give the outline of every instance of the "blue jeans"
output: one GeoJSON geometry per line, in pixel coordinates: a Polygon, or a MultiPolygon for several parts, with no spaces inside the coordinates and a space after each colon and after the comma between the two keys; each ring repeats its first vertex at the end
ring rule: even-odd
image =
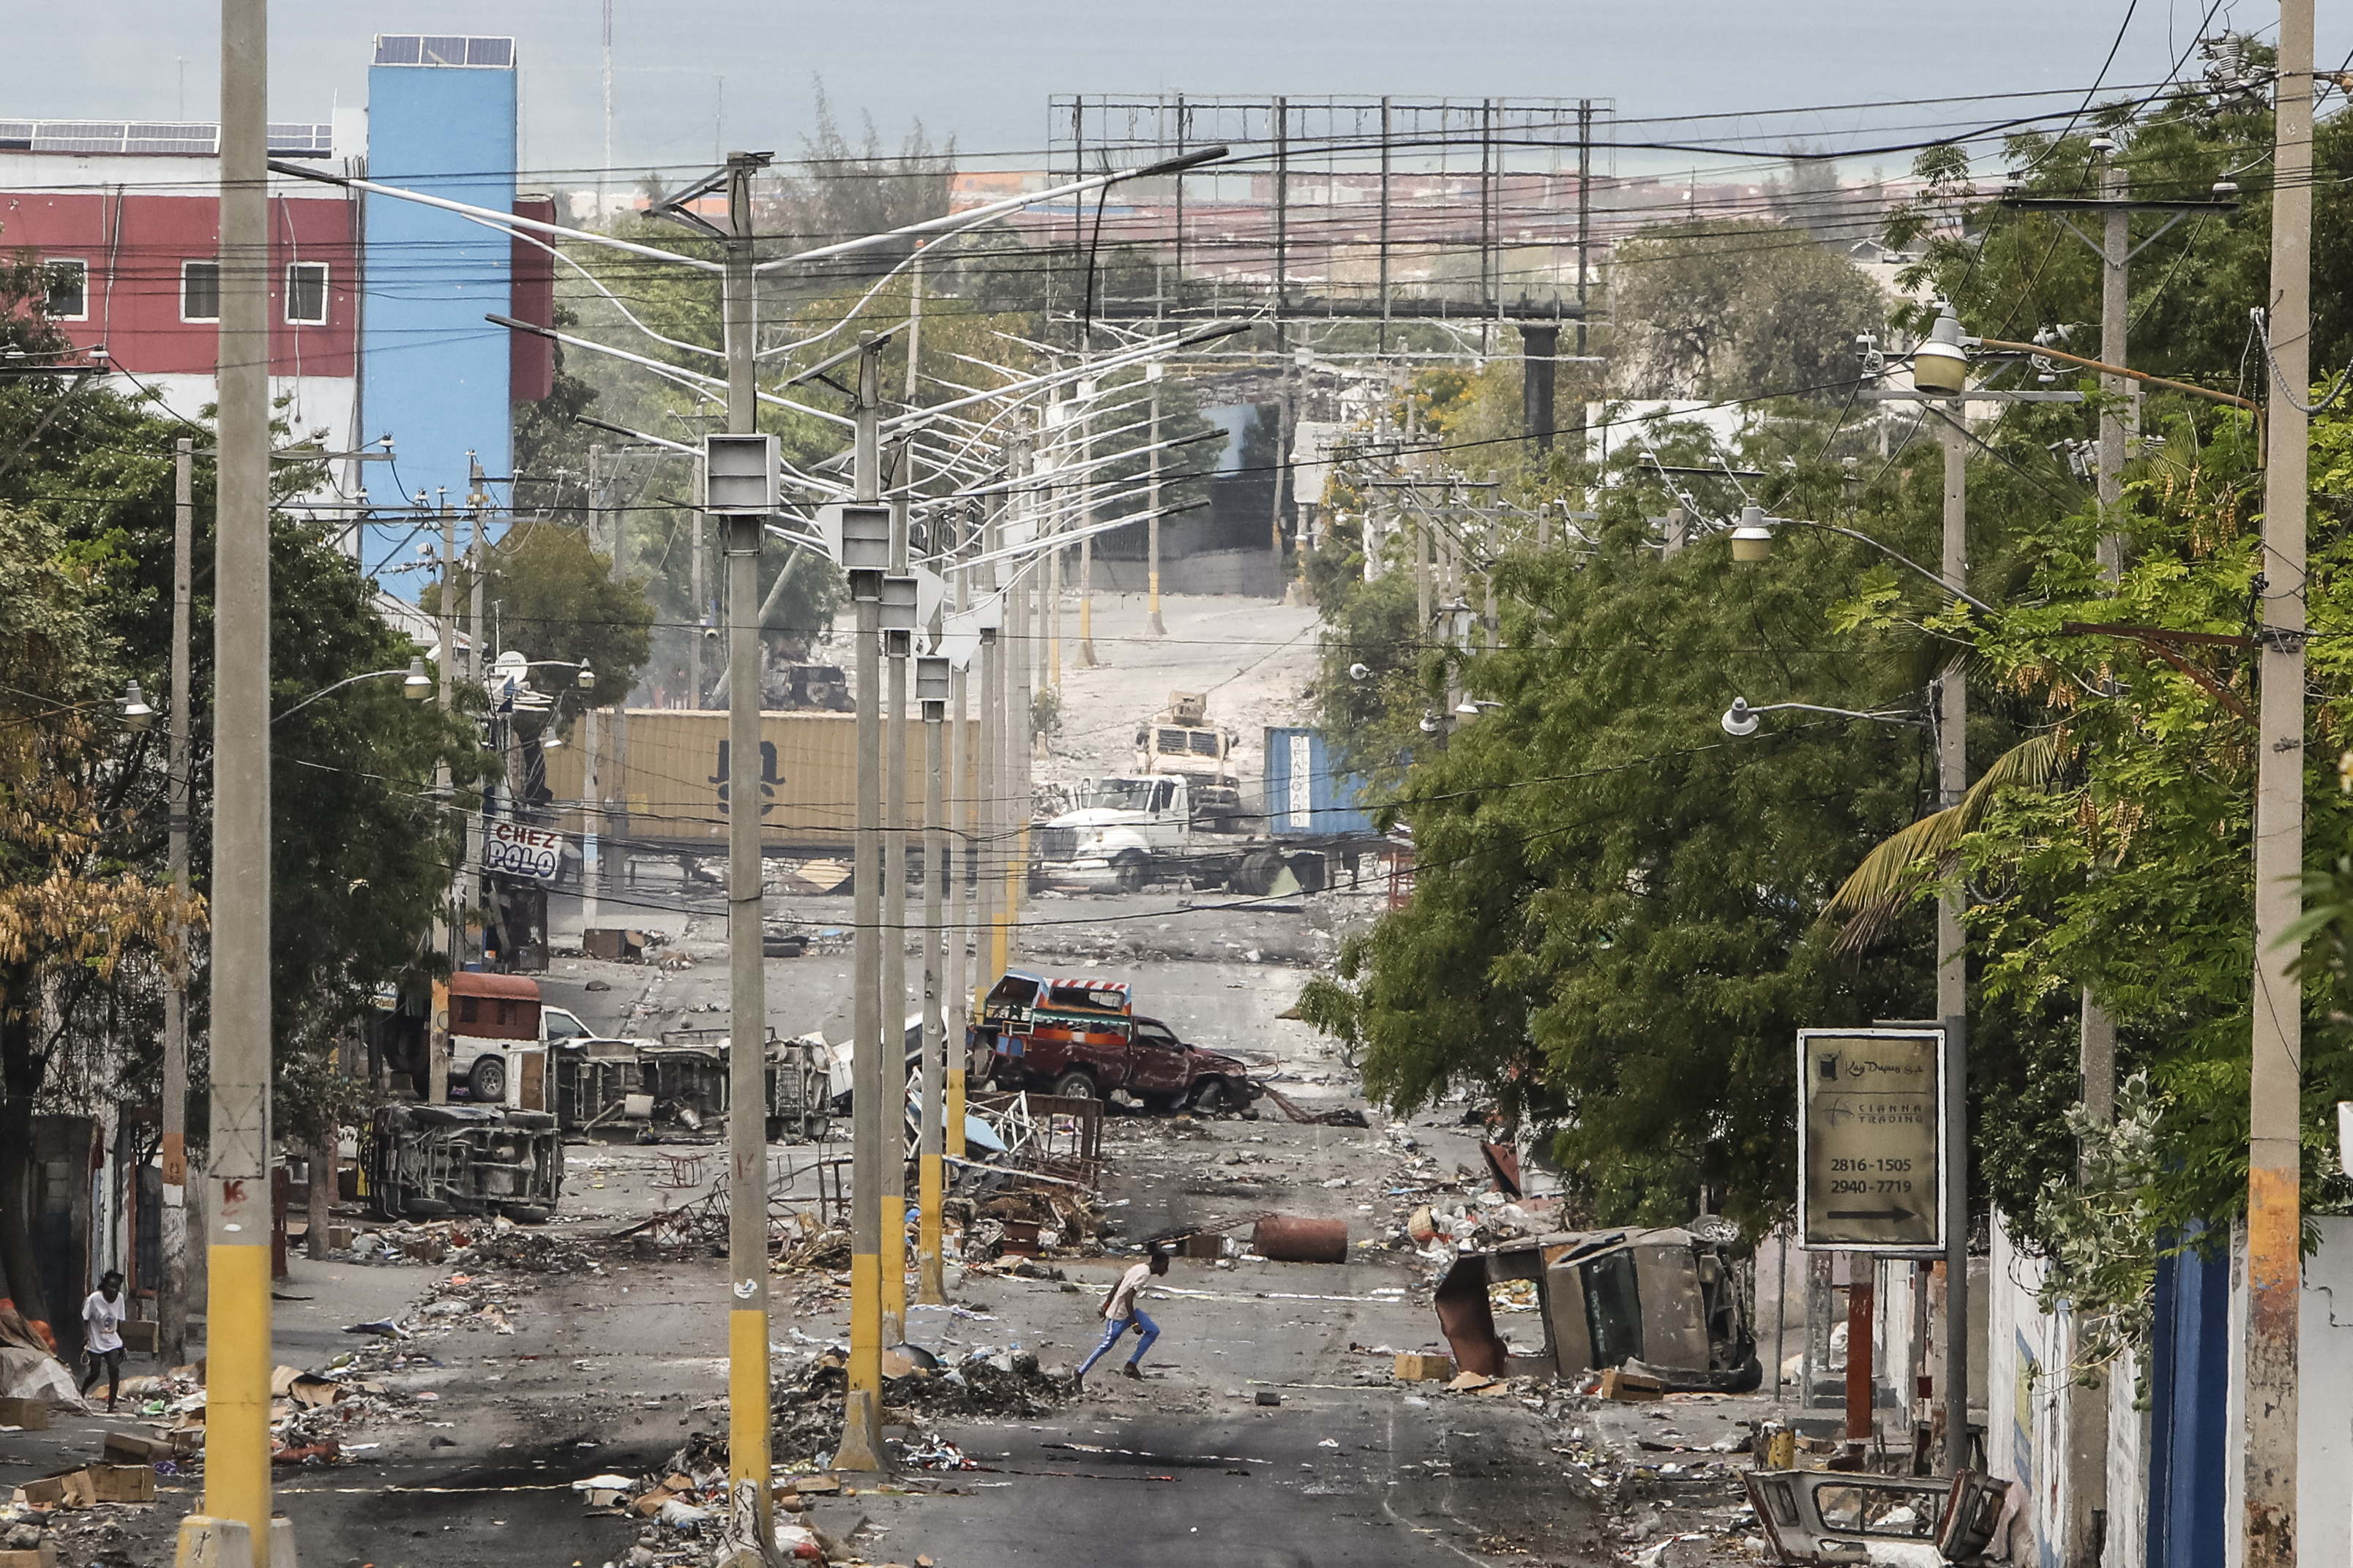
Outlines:
{"type": "Polygon", "coordinates": [[[1159,1333],[1156,1324],[1141,1309],[1136,1309],[1127,1317],[1108,1321],[1102,1341],[1077,1371],[1076,1376],[1082,1378],[1103,1355],[1132,1328],[1139,1334],[1139,1343],[1128,1359],[1131,1365],[1139,1363],[1155,1342],[1159,1333]]]}

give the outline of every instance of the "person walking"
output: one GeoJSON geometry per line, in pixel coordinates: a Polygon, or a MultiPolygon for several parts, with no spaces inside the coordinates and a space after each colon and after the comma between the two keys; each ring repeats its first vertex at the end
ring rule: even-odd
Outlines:
{"type": "Polygon", "coordinates": [[[1169,1265],[1167,1253],[1155,1246],[1145,1260],[1130,1268],[1105,1298],[1101,1310],[1106,1325],[1100,1343],[1075,1372],[1072,1380],[1073,1393],[1082,1389],[1085,1375],[1132,1328],[1139,1336],[1138,1343],[1122,1368],[1123,1375],[1141,1381],[1140,1361],[1156,1341],[1160,1330],[1137,1302],[1140,1290],[1149,1279],[1166,1275],[1169,1265]]]}
{"type": "Polygon", "coordinates": [[[89,1367],[79,1391],[86,1395],[104,1371],[108,1380],[107,1413],[116,1413],[124,1346],[118,1329],[127,1313],[127,1302],[122,1296],[123,1275],[111,1270],[101,1277],[99,1289],[90,1293],[84,1302],[81,1315],[85,1327],[84,1348],[89,1367]]]}

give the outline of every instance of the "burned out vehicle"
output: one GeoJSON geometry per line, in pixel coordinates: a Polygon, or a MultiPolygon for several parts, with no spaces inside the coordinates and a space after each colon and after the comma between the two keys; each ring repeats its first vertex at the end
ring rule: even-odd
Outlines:
{"type": "Polygon", "coordinates": [[[542,1224],[554,1215],[560,1194],[565,1159],[554,1113],[459,1105],[389,1104],[377,1107],[367,1128],[360,1154],[369,1203],[378,1215],[389,1219],[451,1215],[501,1215],[520,1224],[542,1224]]]}
{"type": "Polygon", "coordinates": [[[1187,1044],[1161,1021],[1134,1015],[1128,984],[1095,978],[1056,978],[1022,971],[1008,971],[984,998],[981,1020],[968,1031],[969,1076],[1005,1089],[1047,1089],[1060,1097],[1102,1099],[1122,1091],[1152,1110],[1168,1112],[1187,1106],[1203,1112],[1246,1106],[1261,1092],[1240,1058],[1187,1044]]]}
{"type": "Polygon", "coordinates": [[[1808,1470],[1749,1471],[1742,1473],[1752,1506],[1778,1561],[1786,1564],[1884,1564],[1907,1568],[1940,1562],[1961,1564],[2011,1561],[2006,1540],[2014,1514],[2007,1508],[2011,1483],[1966,1469],[1949,1479],[1808,1470]]]}
{"type": "Polygon", "coordinates": [[[1554,1234],[1460,1258],[1439,1285],[1434,1300],[1442,1330],[1461,1369],[1491,1376],[1535,1370],[1569,1378],[1588,1371],[1622,1367],[1653,1375],[1670,1391],[1750,1392],[1762,1383],[1744,1268],[1728,1246],[1680,1228],[1627,1228],[1554,1234]],[[1496,1324],[1491,1287],[1533,1279],[1545,1341],[1540,1358],[1514,1357],[1496,1324]]]}

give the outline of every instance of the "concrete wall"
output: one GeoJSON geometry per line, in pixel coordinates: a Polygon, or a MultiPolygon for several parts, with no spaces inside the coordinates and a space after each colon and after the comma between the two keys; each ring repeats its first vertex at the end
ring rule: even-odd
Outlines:
{"type": "MultiPolygon", "coordinates": [[[[1268,550],[1205,551],[1163,561],[1161,576],[1163,595],[1235,595],[1280,599],[1290,583],[1282,561],[1268,550]]],[[[1092,566],[1096,591],[1140,594],[1149,591],[1147,569],[1145,561],[1107,559],[1098,556],[1092,566]]],[[[1066,581],[1075,582],[1075,558],[1071,559],[1066,581]]]]}
{"type": "MultiPolygon", "coordinates": [[[[409,497],[445,489],[451,505],[462,505],[470,488],[468,453],[473,451],[488,476],[511,475],[511,353],[507,331],[484,321],[485,313],[511,313],[512,243],[501,233],[452,214],[388,196],[370,195],[365,200],[366,298],[364,314],[364,428],[367,438],[388,433],[396,439],[399,488],[409,497]]],[[[374,180],[506,213],[515,205],[516,72],[510,68],[378,65],[369,70],[368,174],[374,180]]],[[[391,482],[370,488],[388,501],[391,482]]],[[[491,492],[502,503],[507,489],[501,482],[491,492]]]]}
{"type": "MultiPolygon", "coordinates": [[[[2306,1217],[2306,1224],[2319,1229],[2320,1248],[2305,1258],[2299,1317],[2297,1556],[2299,1563],[2337,1564],[2353,1562],[2353,1216],[2306,1217]]],[[[2248,1302],[2242,1229],[2233,1237],[2232,1276],[2228,1499],[2225,1518],[2226,1563],[2232,1568],[2242,1565],[2245,1416],[2244,1357],[2248,1302]]]]}

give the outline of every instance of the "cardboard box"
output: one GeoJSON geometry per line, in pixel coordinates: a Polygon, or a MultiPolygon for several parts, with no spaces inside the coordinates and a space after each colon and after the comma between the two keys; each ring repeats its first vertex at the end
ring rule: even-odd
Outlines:
{"type": "Polygon", "coordinates": [[[0,1399],[0,1426],[16,1426],[27,1430],[47,1430],[50,1425],[50,1406],[46,1399],[7,1397],[0,1399]]]}
{"type": "Polygon", "coordinates": [[[102,1503],[138,1503],[154,1501],[156,1476],[152,1466],[144,1464],[127,1465],[100,1463],[87,1468],[85,1473],[90,1479],[96,1501],[102,1503]]]}
{"type": "Polygon", "coordinates": [[[1657,1401],[1664,1396],[1663,1386],[1657,1378],[1614,1368],[1603,1371],[1599,1395],[1603,1399],[1624,1402],[1657,1401]]]}
{"type": "Polygon", "coordinates": [[[1451,1356],[1406,1352],[1397,1354],[1394,1363],[1394,1376],[1400,1382],[1445,1381],[1453,1377],[1455,1369],[1451,1356]]]}
{"type": "Polygon", "coordinates": [[[94,1484],[86,1469],[78,1468],[62,1474],[24,1483],[20,1489],[25,1501],[34,1506],[72,1509],[90,1506],[96,1500],[94,1484]]]}
{"type": "Polygon", "coordinates": [[[0,1568],[58,1568],[58,1560],[54,1544],[45,1541],[37,1548],[29,1550],[0,1551],[0,1568]]]}
{"type": "Polygon", "coordinates": [[[103,1458],[106,1463],[116,1465],[151,1465],[176,1458],[174,1445],[168,1440],[139,1434],[110,1430],[104,1434],[103,1458]]]}
{"type": "Polygon", "coordinates": [[[119,1324],[118,1332],[127,1351],[141,1354],[154,1354],[160,1343],[160,1324],[153,1321],[127,1320],[119,1324]]]}

